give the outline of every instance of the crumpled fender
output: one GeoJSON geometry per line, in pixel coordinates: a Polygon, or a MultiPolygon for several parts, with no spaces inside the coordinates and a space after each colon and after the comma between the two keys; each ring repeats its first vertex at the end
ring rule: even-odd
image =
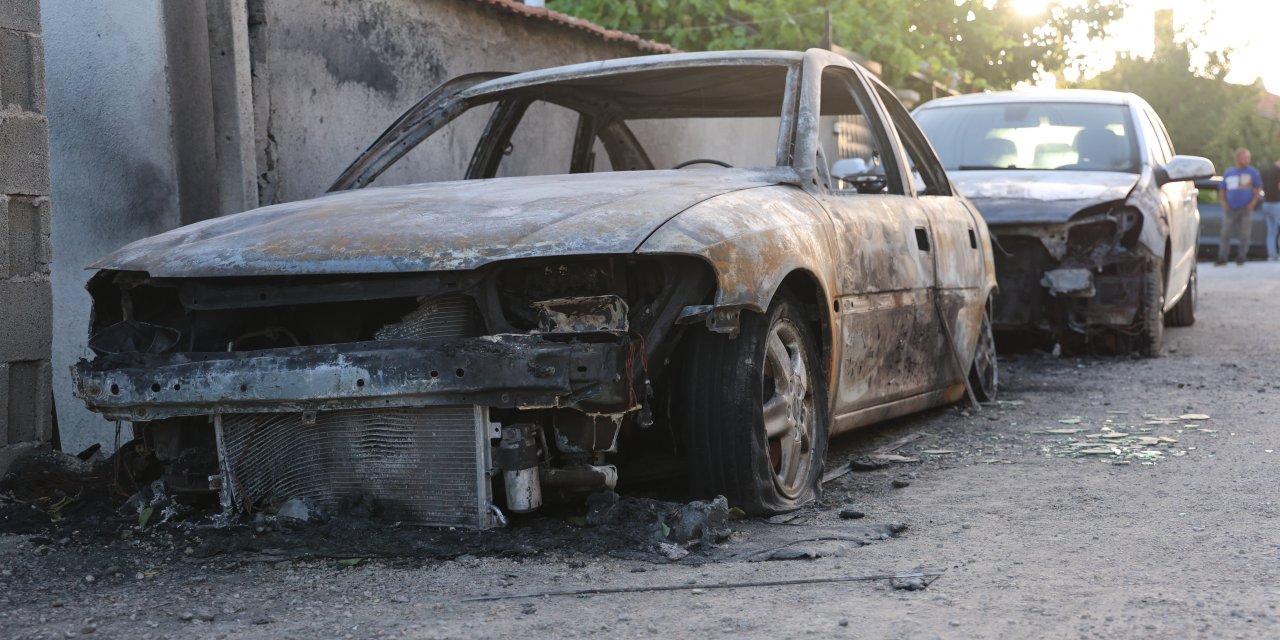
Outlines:
{"type": "Polygon", "coordinates": [[[708,324],[714,328],[719,322],[715,312],[732,313],[735,328],[737,311],[743,308],[764,313],[784,279],[795,271],[807,272],[816,282],[822,296],[829,299],[836,276],[834,269],[839,262],[836,248],[832,241],[832,227],[829,216],[813,198],[798,187],[790,185],[776,185],[720,195],[689,208],[654,232],[636,252],[643,254],[679,254],[701,257],[713,267],[717,283],[714,310],[708,324]]]}

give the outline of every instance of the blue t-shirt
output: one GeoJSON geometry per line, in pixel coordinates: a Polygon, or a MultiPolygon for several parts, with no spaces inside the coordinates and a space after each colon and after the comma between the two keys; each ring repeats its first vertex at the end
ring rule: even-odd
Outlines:
{"type": "Polygon", "coordinates": [[[1247,206],[1253,198],[1255,190],[1261,188],[1262,179],[1259,171],[1251,165],[1243,168],[1232,166],[1223,173],[1223,181],[1220,187],[1220,191],[1225,191],[1227,206],[1231,209],[1241,209],[1247,206]]]}

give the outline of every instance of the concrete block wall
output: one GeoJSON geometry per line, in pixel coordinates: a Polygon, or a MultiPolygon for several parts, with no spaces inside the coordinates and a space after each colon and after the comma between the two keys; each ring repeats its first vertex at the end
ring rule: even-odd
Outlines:
{"type": "Polygon", "coordinates": [[[48,125],[45,115],[44,58],[38,0],[0,0],[0,446],[28,442],[48,442],[52,433],[51,369],[50,200],[48,125]]]}

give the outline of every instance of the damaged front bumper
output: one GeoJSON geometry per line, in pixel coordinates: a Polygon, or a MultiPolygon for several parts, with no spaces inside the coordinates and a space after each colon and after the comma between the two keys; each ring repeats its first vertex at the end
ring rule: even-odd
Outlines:
{"type": "Polygon", "coordinates": [[[1045,331],[1059,335],[1064,331],[1086,335],[1103,328],[1131,331],[1140,314],[1145,277],[1153,256],[1135,240],[1141,224],[1135,211],[1124,210],[1081,217],[1063,225],[1004,225],[991,227],[998,246],[995,257],[1000,295],[995,304],[995,327],[1005,331],[1045,331]]]}
{"type": "Polygon", "coordinates": [[[502,334],[475,338],[382,341],[220,353],[112,354],[78,362],[73,371],[75,394],[107,419],[144,421],[175,417],[229,413],[293,413],[344,409],[466,405],[515,408],[573,408],[602,412],[630,410],[626,361],[633,348],[627,336],[605,336],[598,342],[568,342],[541,335],[502,334]]]}

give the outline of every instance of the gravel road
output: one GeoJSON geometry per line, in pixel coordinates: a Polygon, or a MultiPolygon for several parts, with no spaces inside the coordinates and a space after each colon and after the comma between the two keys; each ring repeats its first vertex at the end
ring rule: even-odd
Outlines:
{"type": "Polygon", "coordinates": [[[728,553],[664,562],[581,550],[568,538],[534,553],[440,559],[400,558],[341,562],[330,557],[286,560],[241,552],[198,559],[187,538],[160,528],[123,537],[92,531],[74,531],[57,540],[28,535],[0,535],[0,638],[46,638],[85,635],[126,638],[509,637],[881,637],[892,638],[1159,637],[1250,638],[1280,635],[1280,539],[1275,478],[1280,459],[1280,264],[1252,263],[1244,267],[1202,268],[1199,324],[1167,331],[1167,356],[1157,361],[1020,354],[1003,360],[1001,403],[976,412],[953,408],[902,419],[833,443],[828,469],[890,449],[907,460],[831,480],[824,498],[784,524],[743,523],[725,550],[771,536],[803,540],[874,523],[906,523],[903,533],[865,546],[813,543],[813,559],[755,562],[728,553]],[[880,581],[730,589],[705,588],[723,583],[897,573],[922,568],[946,570],[926,590],[900,590],[880,581]],[[703,586],[689,590],[465,602],[466,597],[594,587],[633,587],[649,585],[703,586]],[[838,512],[851,503],[865,518],[842,521],[838,512]]]}

